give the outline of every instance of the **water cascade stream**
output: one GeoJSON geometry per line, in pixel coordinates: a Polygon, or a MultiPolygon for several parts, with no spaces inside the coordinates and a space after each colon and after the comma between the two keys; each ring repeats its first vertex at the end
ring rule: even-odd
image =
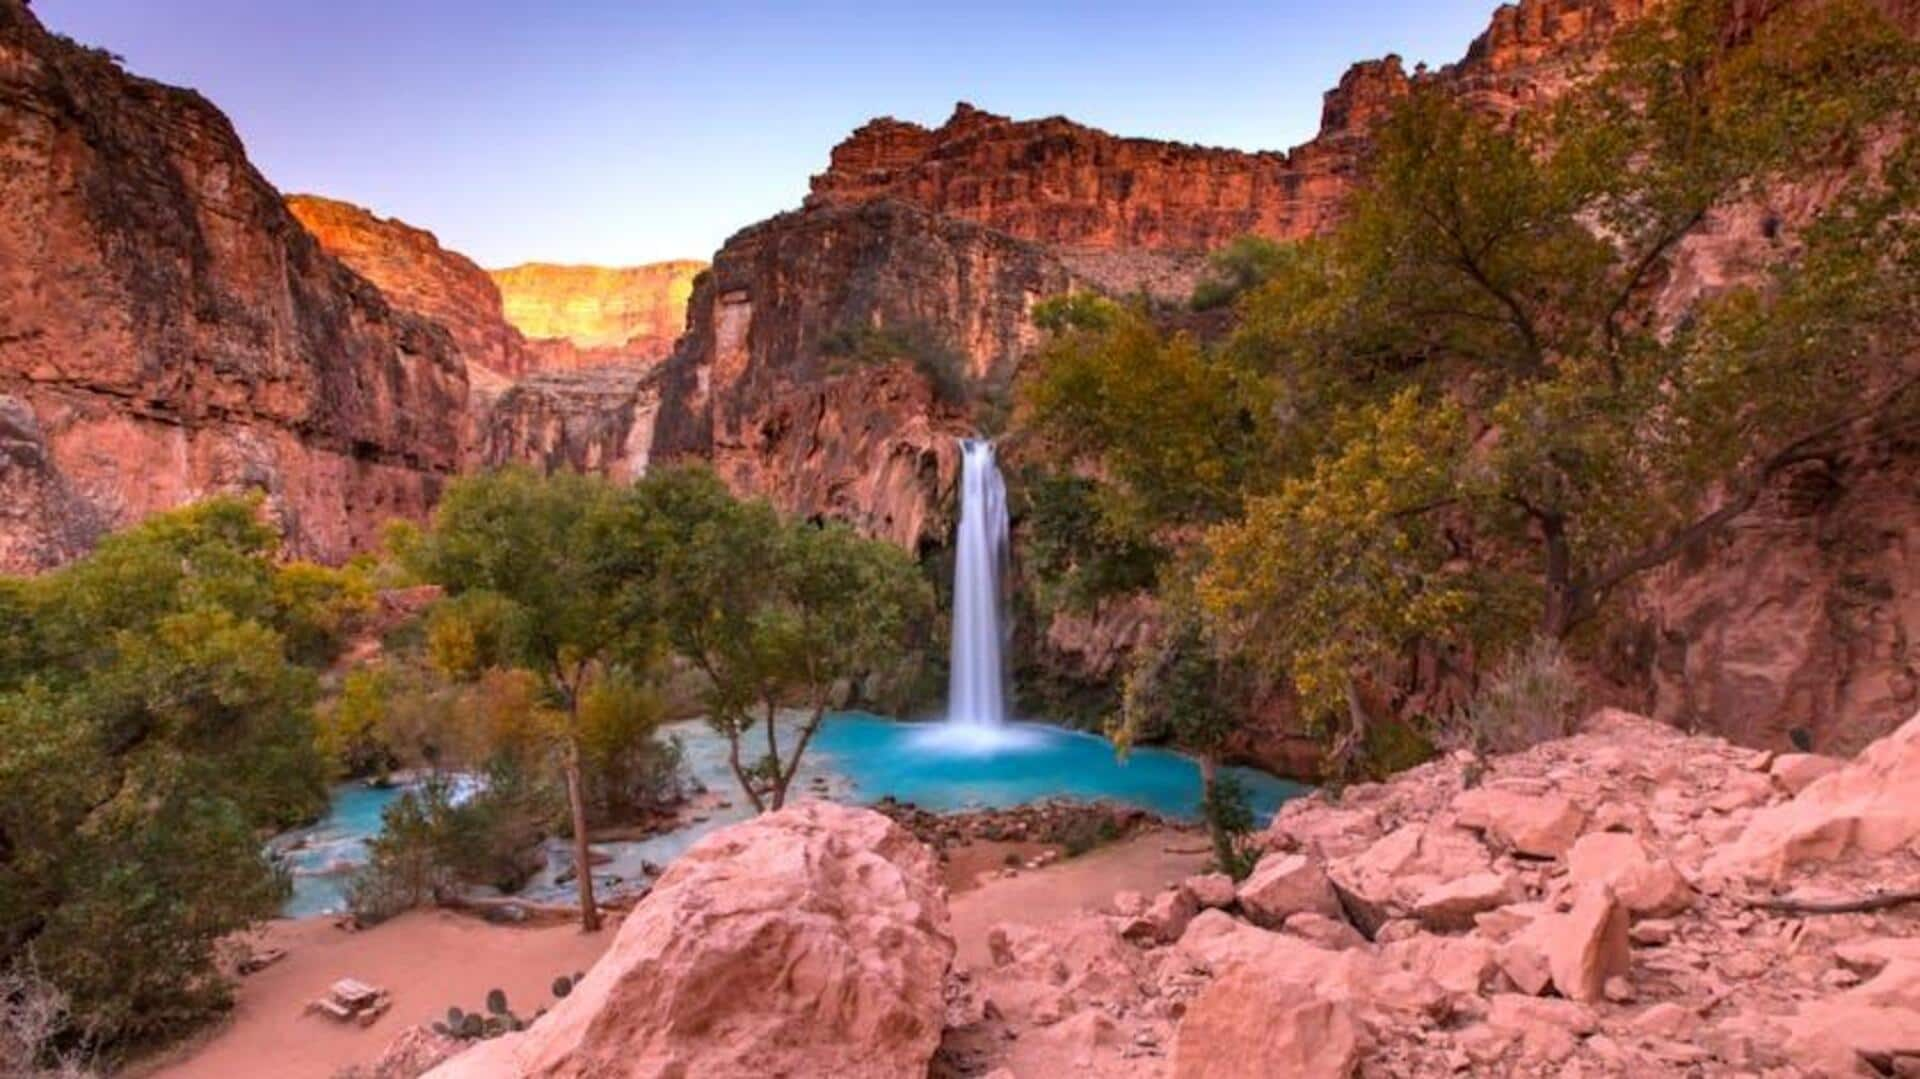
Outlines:
{"type": "Polygon", "coordinates": [[[1002,578],[1008,561],[1009,526],[1004,483],[996,462],[993,444],[985,440],[963,439],[959,521],[957,531],[947,720],[937,735],[942,742],[987,748],[1025,739],[1007,725],[1006,628],[1003,606],[1002,578]]]}

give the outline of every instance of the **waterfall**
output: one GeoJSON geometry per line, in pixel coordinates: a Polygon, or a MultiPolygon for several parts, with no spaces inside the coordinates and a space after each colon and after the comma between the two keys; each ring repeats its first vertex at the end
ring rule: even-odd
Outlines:
{"type": "Polygon", "coordinates": [[[1004,485],[990,441],[967,439],[962,441],[963,460],[960,487],[960,506],[953,585],[953,610],[947,726],[951,733],[985,736],[998,731],[1006,721],[1005,621],[1003,617],[1001,579],[1007,562],[1009,528],[1004,485]]]}

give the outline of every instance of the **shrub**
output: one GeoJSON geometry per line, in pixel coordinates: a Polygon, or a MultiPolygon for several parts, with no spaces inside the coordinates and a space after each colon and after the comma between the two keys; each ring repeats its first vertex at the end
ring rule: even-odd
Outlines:
{"type": "Polygon", "coordinates": [[[966,357],[925,324],[914,323],[903,327],[884,327],[864,324],[842,327],[823,337],[820,346],[830,372],[841,373],[863,366],[876,366],[905,361],[926,380],[938,399],[950,404],[964,404],[969,397],[966,357]]]}
{"type": "Polygon", "coordinates": [[[1245,879],[1253,870],[1260,856],[1260,847],[1250,838],[1256,826],[1246,789],[1239,779],[1231,774],[1222,773],[1215,776],[1203,797],[1203,813],[1213,842],[1217,868],[1236,881],[1245,879]]]}
{"type": "Polygon", "coordinates": [[[1465,711],[1466,736],[1472,748],[1481,753],[1515,752],[1571,733],[1584,696],[1576,674],[1560,645],[1551,639],[1535,638],[1512,655],[1470,702],[1465,711]]]}

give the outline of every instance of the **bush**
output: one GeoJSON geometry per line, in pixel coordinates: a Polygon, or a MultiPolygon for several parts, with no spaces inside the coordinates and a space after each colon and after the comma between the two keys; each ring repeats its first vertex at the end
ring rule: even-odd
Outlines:
{"type": "Polygon", "coordinates": [[[68,995],[41,976],[31,962],[24,961],[0,972],[0,1074],[25,1079],[85,1079],[96,1074],[88,1038],[74,1035],[68,995]]]}
{"type": "Polygon", "coordinates": [[[828,372],[841,373],[864,366],[878,366],[905,361],[928,382],[938,400],[951,404],[965,404],[969,396],[966,358],[927,325],[915,323],[904,327],[883,327],[865,324],[841,327],[825,336],[820,343],[821,352],[828,360],[828,372]]]}
{"type": "Polygon", "coordinates": [[[358,872],[348,888],[348,904],[358,921],[371,925],[412,908],[452,896],[465,886],[482,885],[505,891],[516,891],[544,863],[539,848],[547,824],[559,811],[551,792],[536,786],[511,766],[497,765],[487,772],[481,788],[463,799],[449,778],[437,775],[404,794],[385,810],[382,833],[369,841],[370,862],[358,872]]]}
{"type": "Polygon", "coordinates": [[[1222,773],[1216,776],[1204,795],[1202,807],[1214,848],[1217,868],[1236,881],[1244,880],[1252,872],[1260,857],[1260,848],[1250,837],[1256,827],[1246,788],[1234,775],[1222,773]]]}
{"type": "Polygon", "coordinates": [[[1467,739],[1474,750],[1483,753],[1517,752],[1536,744],[1571,734],[1583,700],[1583,691],[1571,663],[1557,641],[1537,637],[1515,652],[1468,704],[1464,716],[1467,739]]]}

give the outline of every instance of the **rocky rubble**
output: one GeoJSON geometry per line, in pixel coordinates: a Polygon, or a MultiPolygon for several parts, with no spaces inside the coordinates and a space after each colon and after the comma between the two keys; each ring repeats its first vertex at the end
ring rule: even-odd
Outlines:
{"type": "Polygon", "coordinates": [[[1254,1076],[1561,1075],[1902,1075],[1920,1073],[1920,910],[1890,893],[1920,887],[1920,715],[1850,763],[1752,751],[1605,709],[1574,736],[1490,761],[1444,758],[1382,783],[1289,802],[1264,836],[1268,853],[1236,892],[1219,876],[1194,878],[1137,909],[1043,928],[996,928],[989,968],[956,974],[949,989],[949,1026],[934,1075],[1254,1076]]]}

